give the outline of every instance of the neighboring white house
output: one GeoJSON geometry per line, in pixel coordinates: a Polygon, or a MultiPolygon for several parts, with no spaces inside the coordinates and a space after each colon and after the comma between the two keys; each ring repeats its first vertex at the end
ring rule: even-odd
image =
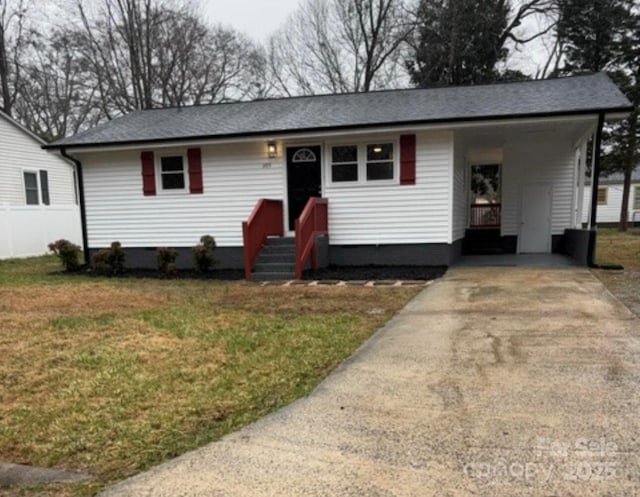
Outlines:
{"type": "MultiPolygon", "coordinates": [[[[324,95],[133,112],[83,133],[51,144],[48,148],[65,151],[81,163],[84,177],[85,208],[89,251],[106,247],[116,239],[123,244],[129,265],[154,266],[154,247],[172,246],[180,251],[179,265],[191,264],[190,249],[204,233],[214,236],[218,245],[217,255],[223,267],[241,267],[254,261],[242,224],[260,204],[249,225],[262,233],[294,235],[295,221],[308,222],[309,216],[300,214],[307,204],[318,220],[325,215],[321,208],[308,203],[310,198],[321,197],[328,207],[328,262],[336,265],[379,264],[449,265],[461,254],[463,241],[490,234],[500,251],[524,253],[564,252],[575,246],[574,233],[581,223],[575,186],[586,163],[576,158],[597,129],[599,118],[622,117],[631,110],[630,103],[606,75],[597,74],[550,80],[463,87],[382,91],[363,94],[324,95]],[[491,197],[480,198],[476,175],[491,171],[484,184],[493,183],[491,197]]],[[[278,254],[273,254],[274,264],[288,265],[278,254]]]]}
{"type": "Polygon", "coordinates": [[[63,237],[77,244],[81,244],[81,228],[79,208],[76,196],[73,165],[69,162],[49,153],[42,149],[43,141],[4,113],[0,112],[0,258],[20,257],[41,255],[47,252],[47,244],[63,237]]]}
{"type": "MultiPolygon", "coordinates": [[[[601,176],[599,180],[598,195],[598,206],[597,221],[598,225],[614,225],[619,223],[621,211],[624,182],[624,175],[621,173],[613,173],[607,176],[601,176]]],[[[628,218],[629,222],[635,222],[637,226],[640,226],[640,166],[633,171],[632,176],[630,194],[628,208],[628,218]]],[[[587,184],[584,192],[583,215],[582,220],[585,224],[589,222],[590,209],[591,187],[587,184]]]]}

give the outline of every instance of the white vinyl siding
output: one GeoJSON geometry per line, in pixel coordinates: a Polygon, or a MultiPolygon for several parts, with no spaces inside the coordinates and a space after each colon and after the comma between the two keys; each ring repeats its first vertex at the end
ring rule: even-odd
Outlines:
{"type": "MultiPolygon", "coordinates": [[[[602,185],[607,188],[607,205],[597,205],[597,223],[618,223],[620,219],[623,191],[623,183],[602,185]]],[[[634,210],[639,212],[636,216],[636,220],[640,221],[640,204],[634,204],[634,195],[640,198],[640,184],[632,184],[630,195],[628,220],[632,221],[634,210]]],[[[589,218],[591,205],[591,188],[587,184],[584,191],[583,212],[582,223],[587,223],[589,218]]]]}
{"type": "Polygon", "coordinates": [[[73,169],[72,165],[53,154],[41,149],[41,143],[28,134],[0,116],[0,205],[26,206],[24,187],[23,171],[34,171],[47,170],[51,205],[66,205],[75,204],[73,177],[73,169]]]}
{"type": "Polygon", "coordinates": [[[325,186],[323,194],[329,201],[329,241],[333,245],[451,243],[451,174],[453,158],[453,136],[451,132],[425,133],[416,135],[416,185],[361,185],[350,187],[343,184],[339,186],[325,186]]]}
{"type": "MultiPolygon", "coordinates": [[[[84,174],[89,245],[93,248],[105,247],[117,239],[125,247],[154,247],[161,246],[188,247],[196,245],[203,234],[212,235],[220,247],[242,245],[242,221],[246,220],[260,198],[284,199],[284,175],[281,157],[268,160],[263,142],[249,144],[209,146],[202,147],[203,194],[160,195],[143,196],[140,151],[110,152],[80,157],[84,166],[84,174]]],[[[161,150],[153,150],[156,157],[162,154],[161,150]]]]}
{"type": "Polygon", "coordinates": [[[77,244],[81,244],[81,233],[79,209],[75,202],[75,192],[73,166],[58,156],[41,148],[41,142],[0,114],[0,258],[32,256],[46,254],[48,243],[61,238],[66,238],[77,244]],[[38,186],[37,197],[37,204],[27,206],[25,190],[24,172],[33,173],[38,186]],[[46,171],[49,194],[49,205],[43,204],[40,171],[46,171]]]}
{"type": "Polygon", "coordinates": [[[535,140],[525,138],[508,141],[505,145],[502,173],[502,235],[518,235],[521,217],[520,206],[523,185],[537,183],[546,183],[552,186],[552,234],[563,234],[565,229],[572,227],[573,197],[575,193],[575,149],[571,141],[555,138],[550,135],[538,135],[535,140]]]}

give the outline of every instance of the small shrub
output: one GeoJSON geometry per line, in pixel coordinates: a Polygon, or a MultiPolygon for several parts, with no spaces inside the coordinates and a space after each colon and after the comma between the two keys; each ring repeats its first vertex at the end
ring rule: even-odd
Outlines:
{"type": "Polygon", "coordinates": [[[217,261],[213,254],[216,248],[216,243],[213,237],[209,235],[203,235],[200,240],[200,244],[193,247],[194,264],[197,271],[204,273],[208,271],[211,267],[217,263],[217,261]]]}
{"type": "Polygon", "coordinates": [[[114,240],[109,248],[99,250],[92,258],[92,267],[96,270],[102,272],[106,272],[114,274],[122,273],[125,268],[125,253],[122,249],[120,242],[114,240]]]}
{"type": "Polygon", "coordinates": [[[174,275],[176,272],[176,268],[175,261],[177,258],[178,254],[176,250],[172,248],[162,247],[156,249],[156,259],[158,270],[166,275],[174,275]]]}
{"type": "Polygon", "coordinates": [[[60,239],[48,245],[49,250],[60,259],[61,262],[66,271],[74,271],[80,268],[81,265],[80,260],[81,248],[65,239],[60,239]]]}

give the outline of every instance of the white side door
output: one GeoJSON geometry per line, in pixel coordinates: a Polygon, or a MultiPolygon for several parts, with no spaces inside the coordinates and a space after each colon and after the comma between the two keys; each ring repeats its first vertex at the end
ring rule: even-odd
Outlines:
{"type": "Polygon", "coordinates": [[[549,253],[551,250],[551,221],[552,187],[548,184],[531,184],[522,186],[521,207],[521,220],[518,253],[549,253]]]}

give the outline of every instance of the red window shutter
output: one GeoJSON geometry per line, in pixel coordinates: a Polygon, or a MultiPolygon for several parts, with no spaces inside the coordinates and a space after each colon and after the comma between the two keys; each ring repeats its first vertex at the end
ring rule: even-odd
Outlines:
{"type": "Polygon", "coordinates": [[[143,180],[143,192],[145,196],[151,196],[156,194],[155,169],[154,152],[146,151],[141,153],[142,174],[143,180]]]}
{"type": "Polygon", "coordinates": [[[190,190],[190,193],[195,194],[199,194],[203,193],[202,163],[201,154],[201,148],[193,148],[187,150],[188,166],[190,190]]]}
{"type": "Polygon", "coordinates": [[[400,136],[400,185],[413,185],[416,181],[416,136],[412,134],[413,135],[404,135],[400,136]]]}

